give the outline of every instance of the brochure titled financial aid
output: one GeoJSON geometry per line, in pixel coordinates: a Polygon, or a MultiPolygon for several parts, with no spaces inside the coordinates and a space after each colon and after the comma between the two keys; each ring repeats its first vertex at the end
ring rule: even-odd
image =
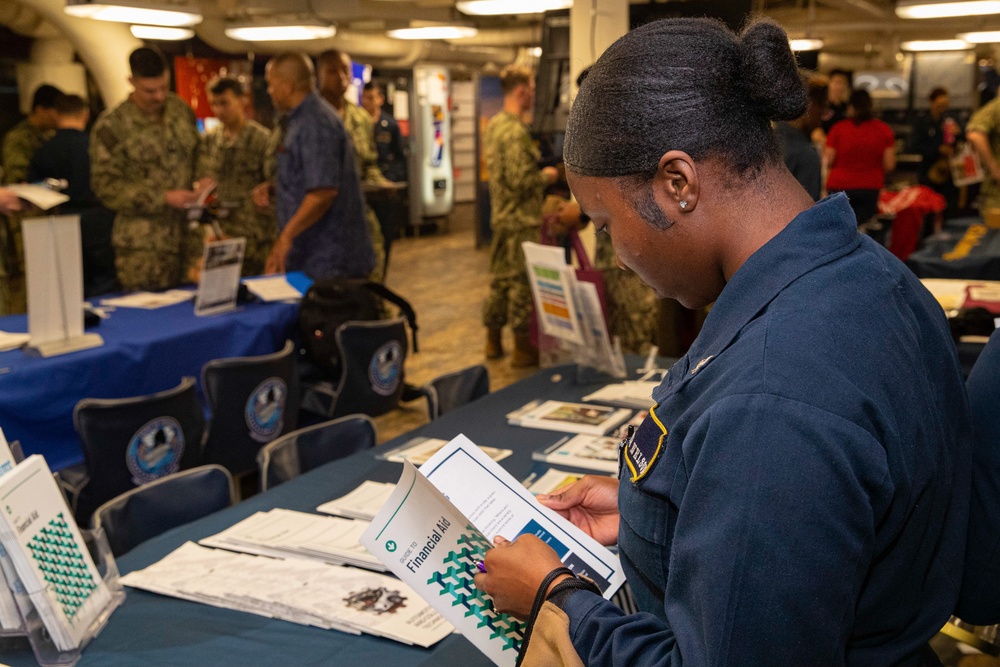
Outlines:
{"type": "Polygon", "coordinates": [[[531,493],[467,438],[459,435],[418,470],[407,461],[396,489],[361,538],[361,543],[437,610],[498,666],[514,666],[523,638],[523,624],[513,617],[492,611],[489,602],[473,583],[477,562],[482,561],[496,534],[512,540],[523,534],[532,533],[553,547],[566,566],[593,579],[609,599],[625,580],[617,557],[569,522],[537,502],[531,493]]]}

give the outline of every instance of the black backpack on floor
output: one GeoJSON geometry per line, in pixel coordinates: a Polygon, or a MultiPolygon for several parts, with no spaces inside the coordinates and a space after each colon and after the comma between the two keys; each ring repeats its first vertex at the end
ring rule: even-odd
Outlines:
{"type": "Polygon", "coordinates": [[[382,319],[384,315],[383,299],[397,306],[410,326],[413,351],[417,352],[417,327],[415,311],[407,300],[381,284],[361,279],[334,278],[315,281],[303,297],[299,313],[299,330],[307,359],[333,378],[339,378],[342,366],[339,350],[336,343],[336,331],[342,324],[352,321],[368,321],[382,319]]]}

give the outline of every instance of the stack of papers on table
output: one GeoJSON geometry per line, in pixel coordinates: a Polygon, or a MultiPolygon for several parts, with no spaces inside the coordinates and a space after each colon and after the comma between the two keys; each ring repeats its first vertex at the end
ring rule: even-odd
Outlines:
{"type": "Polygon", "coordinates": [[[582,398],[584,401],[601,403],[614,406],[636,409],[648,410],[656,404],[652,398],[652,392],[660,383],[655,381],[627,381],[608,385],[582,398]]]}
{"type": "Polygon", "coordinates": [[[206,548],[188,542],[157,563],[121,578],[125,585],[209,605],[355,634],[365,633],[388,638],[407,644],[429,647],[450,634],[454,628],[428,605],[407,585],[394,578],[351,568],[337,567],[314,561],[265,558],[206,548]]]}
{"type": "Polygon", "coordinates": [[[532,459],[559,465],[565,465],[605,473],[616,473],[618,469],[618,457],[620,440],[612,437],[578,435],[571,438],[565,438],[546,448],[532,453],[532,459]]]}
{"type": "Polygon", "coordinates": [[[370,481],[366,480],[357,488],[344,496],[332,500],[317,507],[317,511],[328,514],[370,522],[385,503],[395,488],[395,484],[370,481]]]}
{"type": "MultiPolygon", "coordinates": [[[[439,439],[422,437],[417,437],[407,441],[401,445],[377,456],[381,459],[400,463],[407,461],[418,466],[424,464],[438,451],[447,444],[447,441],[439,439]]],[[[479,446],[480,450],[496,462],[502,460],[514,453],[509,449],[503,449],[485,446],[479,446]]]]}
{"type": "Polygon", "coordinates": [[[12,333],[4,331],[0,331],[0,352],[8,351],[17,349],[28,343],[30,339],[30,335],[26,333],[12,333]]]}
{"type": "Polygon", "coordinates": [[[336,517],[324,516],[284,509],[274,509],[267,512],[259,512],[215,535],[199,540],[202,545],[221,548],[251,554],[280,558],[310,559],[337,565],[352,565],[372,570],[385,571],[385,567],[359,543],[359,538],[370,523],[366,521],[355,521],[336,517]]]}
{"type": "Polygon", "coordinates": [[[551,401],[534,401],[507,415],[510,424],[524,427],[594,435],[604,435],[633,416],[633,411],[628,409],[618,409],[595,405],[551,401]]]}
{"type": "Polygon", "coordinates": [[[7,582],[17,591],[23,591],[38,613],[57,648],[62,652],[79,648],[90,627],[109,603],[111,596],[90,555],[63,497],[42,457],[34,454],[0,478],[0,533],[0,567],[7,582]]]}
{"type": "Polygon", "coordinates": [[[286,274],[246,278],[242,280],[249,292],[262,301],[266,302],[283,301],[299,301],[312,284],[312,280],[299,271],[286,274]]]}
{"type": "Polygon", "coordinates": [[[110,298],[101,300],[102,305],[107,306],[149,309],[155,309],[178,304],[193,299],[195,295],[195,291],[175,289],[162,292],[137,292],[119,297],[110,298]]]}

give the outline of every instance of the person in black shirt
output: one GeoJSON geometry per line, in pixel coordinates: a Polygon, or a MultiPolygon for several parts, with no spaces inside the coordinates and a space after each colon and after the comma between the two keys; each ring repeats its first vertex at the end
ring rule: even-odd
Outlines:
{"type": "Polygon", "coordinates": [[[58,128],[56,134],[36,151],[29,166],[27,181],[33,182],[49,178],[63,179],[68,183],[64,193],[71,199],[60,207],[60,213],[80,216],[85,298],[89,298],[113,291],[118,287],[111,236],[114,213],[102,205],[91,189],[89,146],[89,135],[86,130],[90,112],[85,101],[79,95],[63,95],[57,100],[58,128]]]}
{"type": "MultiPolygon", "coordinates": [[[[399,125],[393,116],[384,110],[385,103],[384,86],[376,79],[365,86],[362,96],[362,107],[372,116],[374,127],[374,139],[378,155],[378,166],[383,175],[389,180],[398,183],[407,181],[407,158],[399,125]]],[[[406,222],[407,206],[399,191],[391,191],[371,198],[370,203],[379,221],[384,238],[385,256],[385,269],[387,269],[391,244],[398,235],[400,229],[406,222]]]]}
{"type": "Polygon", "coordinates": [[[852,89],[851,73],[845,70],[835,69],[829,73],[828,107],[823,119],[822,125],[824,133],[829,133],[830,129],[838,122],[846,118],[849,105],[849,100],[852,89]]]}
{"type": "Polygon", "coordinates": [[[915,121],[911,142],[911,150],[921,155],[921,162],[917,181],[943,195],[948,203],[948,211],[954,211],[957,198],[957,188],[953,185],[949,162],[955,151],[955,144],[960,134],[960,128],[955,120],[947,116],[950,101],[948,91],[942,87],[938,87],[930,92],[928,114],[915,121]]]}

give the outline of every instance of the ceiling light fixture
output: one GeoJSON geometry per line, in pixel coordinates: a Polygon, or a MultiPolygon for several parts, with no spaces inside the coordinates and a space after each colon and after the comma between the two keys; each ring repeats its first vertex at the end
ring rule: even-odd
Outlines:
{"type": "Polygon", "coordinates": [[[336,34],[336,28],[330,24],[308,20],[293,20],[285,22],[279,22],[231,25],[224,30],[227,37],[235,40],[253,42],[278,41],[300,41],[330,38],[336,34]]]}
{"type": "Polygon", "coordinates": [[[131,32],[136,38],[146,40],[174,41],[178,41],[192,38],[195,34],[193,30],[189,28],[183,28],[145,25],[132,25],[130,28],[131,32]]]}
{"type": "Polygon", "coordinates": [[[977,32],[960,33],[956,37],[972,44],[989,43],[1000,43],[1000,31],[981,31],[977,32]]]}
{"type": "Polygon", "coordinates": [[[115,0],[105,3],[86,0],[68,0],[63,12],[75,17],[106,21],[173,27],[186,27],[196,25],[202,21],[201,14],[189,10],[182,5],[160,4],[153,2],[130,0],[115,0]]]}
{"type": "Polygon", "coordinates": [[[411,24],[411,27],[388,30],[387,35],[392,38],[404,40],[435,39],[459,39],[477,36],[478,31],[475,27],[456,24],[411,24]]]}
{"type": "Polygon", "coordinates": [[[571,8],[574,0],[459,0],[456,4],[458,11],[470,15],[502,15],[533,14],[571,8]]]}
{"type": "Polygon", "coordinates": [[[899,0],[895,10],[897,16],[906,19],[929,19],[1000,14],[1000,0],[962,0],[929,2],[925,0],[899,0]]]}
{"type": "Polygon", "coordinates": [[[824,46],[824,42],[822,39],[814,38],[801,38],[788,40],[792,51],[797,52],[818,51],[824,46]]]}
{"type": "Polygon", "coordinates": [[[905,41],[900,44],[900,49],[904,51],[957,51],[970,49],[971,45],[967,42],[961,39],[945,39],[943,40],[923,40],[905,41]]]}

